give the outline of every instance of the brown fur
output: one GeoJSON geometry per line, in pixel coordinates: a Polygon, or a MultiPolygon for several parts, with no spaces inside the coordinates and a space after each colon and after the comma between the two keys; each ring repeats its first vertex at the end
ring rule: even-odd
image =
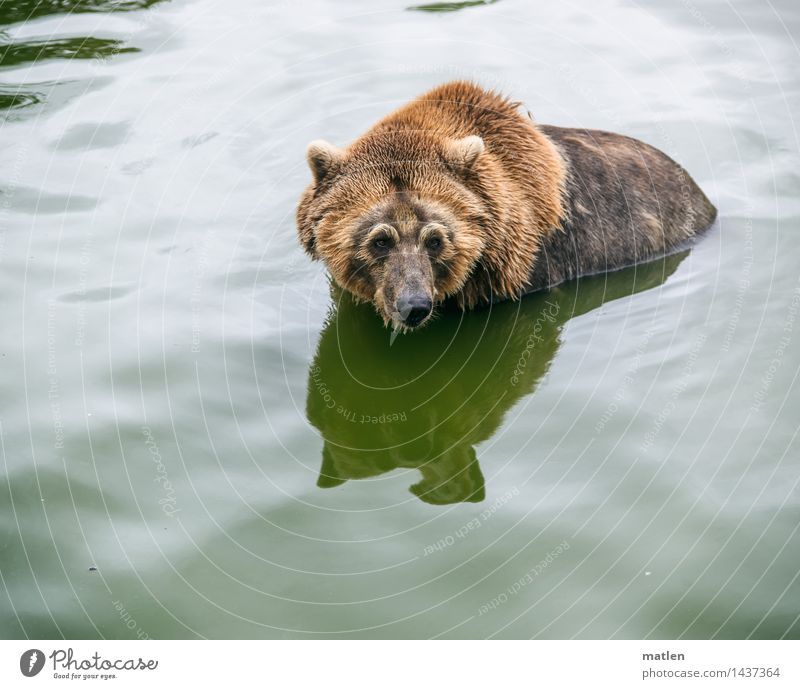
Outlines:
{"type": "Polygon", "coordinates": [[[659,151],[633,139],[609,133],[538,126],[519,111],[518,104],[471,83],[455,82],[437,87],[384,118],[344,150],[321,141],[310,144],[307,157],[315,179],[301,198],[296,218],[300,240],[312,257],[324,260],[336,282],[362,300],[373,302],[385,319],[401,325],[400,304],[406,294],[429,296],[435,304],[451,297],[462,308],[517,296],[579,275],[613,269],[669,252],[714,220],[715,210],[684,170],[659,151]]]}

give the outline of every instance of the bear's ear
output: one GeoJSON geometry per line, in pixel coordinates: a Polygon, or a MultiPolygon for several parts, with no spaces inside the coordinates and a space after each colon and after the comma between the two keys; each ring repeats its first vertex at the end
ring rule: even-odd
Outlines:
{"type": "Polygon", "coordinates": [[[481,137],[475,135],[471,135],[460,139],[453,140],[448,144],[447,151],[447,158],[451,165],[458,171],[467,171],[471,169],[485,149],[484,143],[481,137]]]}
{"type": "Polygon", "coordinates": [[[314,182],[318,184],[336,168],[338,167],[344,158],[344,151],[341,149],[323,140],[315,140],[308,145],[306,153],[307,162],[312,172],[314,178],[314,182]]]}

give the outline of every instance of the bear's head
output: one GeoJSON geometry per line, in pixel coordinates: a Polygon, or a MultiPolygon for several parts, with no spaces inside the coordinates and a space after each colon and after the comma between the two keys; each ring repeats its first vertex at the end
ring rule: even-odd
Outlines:
{"type": "Polygon", "coordinates": [[[321,140],[309,144],[306,157],[314,180],[302,196],[297,213],[298,231],[303,247],[313,258],[323,260],[335,281],[358,299],[372,302],[387,325],[402,329],[417,329],[429,320],[437,304],[459,293],[473,272],[480,269],[480,260],[485,247],[486,201],[476,192],[481,167],[492,167],[479,136],[452,139],[420,131],[374,131],[344,150],[321,140]]]}

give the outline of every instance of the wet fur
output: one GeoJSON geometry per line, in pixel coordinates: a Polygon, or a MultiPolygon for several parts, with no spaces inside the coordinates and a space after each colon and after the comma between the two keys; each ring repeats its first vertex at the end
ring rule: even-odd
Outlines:
{"type": "Polygon", "coordinates": [[[310,256],[324,260],[336,282],[360,299],[373,302],[388,323],[398,290],[429,282],[435,303],[451,299],[463,308],[515,297],[582,275],[611,270],[669,253],[712,223],[717,211],[684,169],[658,150],[635,139],[611,133],[537,125],[519,110],[519,104],[468,82],[451,82],[430,91],[390,114],[344,150],[319,142],[309,147],[309,160],[315,179],[300,199],[297,216],[299,239],[310,256]],[[395,249],[390,259],[371,250],[370,235],[381,223],[390,226],[395,249]],[[425,250],[423,235],[432,225],[440,229],[443,247],[438,253],[425,250]]]}

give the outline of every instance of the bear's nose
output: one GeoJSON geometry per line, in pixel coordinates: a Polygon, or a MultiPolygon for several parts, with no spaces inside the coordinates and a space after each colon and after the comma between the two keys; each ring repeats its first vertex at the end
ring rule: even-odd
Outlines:
{"type": "Polygon", "coordinates": [[[416,327],[421,323],[430,315],[432,308],[432,301],[427,295],[412,295],[407,297],[402,297],[398,300],[397,309],[402,319],[404,324],[410,327],[416,327]]]}

